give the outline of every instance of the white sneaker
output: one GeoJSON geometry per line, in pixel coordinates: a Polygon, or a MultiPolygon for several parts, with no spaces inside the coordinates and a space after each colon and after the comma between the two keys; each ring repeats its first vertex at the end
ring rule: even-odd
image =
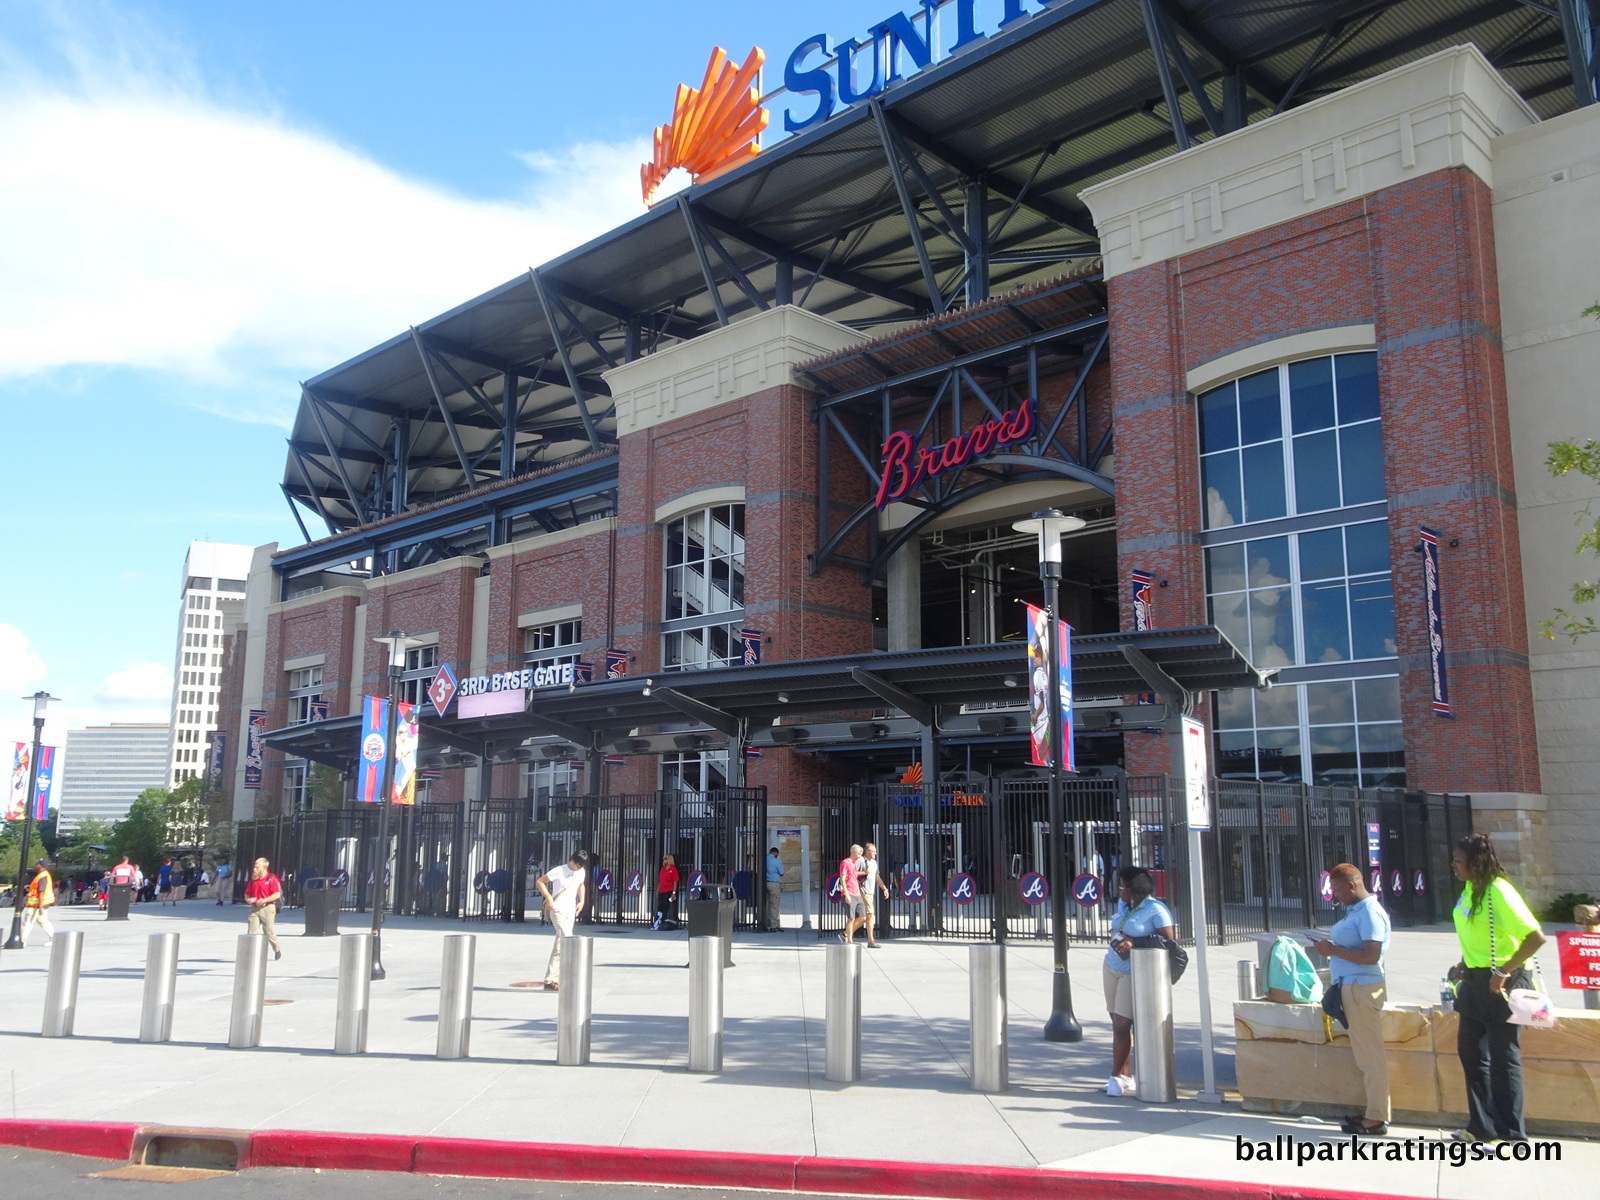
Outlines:
{"type": "Polygon", "coordinates": [[[1134,1096],[1137,1092],[1136,1084],[1134,1078],[1130,1075],[1123,1075],[1118,1077],[1119,1091],[1117,1094],[1124,1096],[1134,1096]]]}
{"type": "Polygon", "coordinates": [[[1120,1096],[1123,1094],[1121,1084],[1121,1077],[1114,1075],[1109,1077],[1105,1087],[1105,1093],[1109,1096],[1120,1096]]]}

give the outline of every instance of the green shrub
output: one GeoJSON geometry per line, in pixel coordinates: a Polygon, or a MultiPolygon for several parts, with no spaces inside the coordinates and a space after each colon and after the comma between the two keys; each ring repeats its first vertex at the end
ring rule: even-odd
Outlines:
{"type": "Polygon", "coordinates": [[[1600,904],[1600,899],[1586,893],[1564,893],[1553,900],[1542,915],[1543,919],[1556,923],[1574,923],[1573,911],[1575,906],[1600,904]]]}

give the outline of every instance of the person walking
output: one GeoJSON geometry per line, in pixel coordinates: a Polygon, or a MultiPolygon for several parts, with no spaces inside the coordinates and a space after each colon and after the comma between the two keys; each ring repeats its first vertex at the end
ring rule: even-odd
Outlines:
{"type": "Polygon", "coordinates": [[[658,875],[657,898],[656,909],[651,929],[659,930],[665,920],[676,921],[676,893],[678,889],[680,877],[673,854],[665,854],[658,875]]]}
{"type": "Polygon", "coordinates": [[[231,866],[224,862],[220,862],[215,865],[214,872],[215,897],[217,906],[221,906],[225,903],[225,899],[232,900],[232,887],[231,866]]]}
{"type": "Polygon", "coordinates": [[[583,909],[586,892],[586,869],[589,863],[588,853],[581,849],[574,852],[566,865],[554,867],[536,880],[536,888],[543,898],[546,917],[555,927],[554,942],[545,972],[544,988],[554,992],[559,989],[562,938],[572,936],[576,919],[583,909]]]}
{"type": "Polygon", "coordinates": [[[120,862],[110,871],[111,883],[117,886],[134,886],[138,877],[138,868],[133,865],[127,855],[122,855],[120,862]]]}
{"type": "Polygon", "coordinates": [[[1354,1059],[1363,1079],[1366,1096],[1365,1114],[1349,1117],[1343,1124],[1344,1132],[1368,1136],[1386,1135],[1390,1116],[1390,1089],[1382,1026],[1382,1013],[1386,999],[1384,960],[1391,934],[1391,921],[1386,911],[1366,887],[1361,869],[1343,862],[1330,871],[1332,891],[1345,912],[1326,938],[1314,942],[1312,947],[1330,960],[1330,986],[1338,987],[1354,1059]]]}
{"type": "Polygon", "coordinates": [[[43,929],[47,945],[52,943],[55,931],[48,918],[47,909],[56,903],[54,882],[46,861],[41,858],[35,862],[36,872],[28,887],[20,935],[22,944],[25,949],[32,928],[36,925],[43,929]]]}
{"type": "Polygon", "coordinates": [[[1512,988],[1532,986],[1523,968],[1547,939],[1522,896],[1506,877],[1489,834],[1479,832],[1463,837],[1452,852],[1452,871],[1465,886],[1452,914],[1463,958],[1449,973],[1458,983],[1456,1002],[1458,1029],[1457,1051],[1465,1077],[1468,1112],[1467,1128],[1454,1136],[1467,1141],[1527,1141],[1523,1115],[1523,1085],[1520,1052],[1520,1026],[1512,1023],[1505,993],[1512,988]]]}
{"type": "Polygon", "coordinates": [[[887,885],[880,875],[877,847],[872,843],[866,843],[863,852],[861,887],[863,904],[865,911],[864,928],[869,948],[879,948],[879,943],[875,940],[876,908],[879,893],[887,900],[889,893],[887,885]]]}
{"type": "Polygon", "coordinates": [[[107,908],[108,902],[111,877],[109,872],[103,872],[95,885],[98,909],[103,911],[107,908]]]}
{"type": "Polygon", "coordinates": [[[763,926],[770,932],[780,932],[782,927],[781,912],[781,903],[782,881],[784,870],[778,847],[774,846],[769,849],[765,864],[765,884],[766,918],[763,926]]]}
{"type": "Polygon", "coordinates": [[[1140,867],[1124,867],[1118,870],[1118,905],[1112,921],[1110,943],[1104,959],[1102,974],[1105,999],[1113,1028],[1113,1070],[1104,1090],[1110,1096],[1131,1096],[1135,1094],[1135,1082],[1129,1070],[1133,1044],[1134,1013],[1130,955],[1135,939],[1157,933],[1172,940],[1176,937],[1172,915],[1163,903],[1153,897],[1154,883],[1149,871],[1140,867]]]}
{"type": "Polygon", "coordinates": [[[274,953],[274,960],[282,960],[281,950],[275,931],[275,919],[282,896],[281,880],[270,872],[270,862],[265,858],[257,858],[255,862],[251,880],[245,885],[245,899],[249,907],[247,930],[248,934],[264,933],[274,953]]]}
{"type": "Polygon", "coordinates": [[[161,906],[169,904],[177,905],[173,890],[174,876],[174,867],[170,859],[164,860],[157,873],[157,889],[158,901],[161,906]]]}
{"type": "Polygon", "coordinates": [[[839,935],[840,941],[849,944],[853,942],[855,932],[865,924],[866,912],[861,890],[862,864],[864,860],[863,847],[858,844],[852,844],[848,855],[838,867],[839,883],[844,899],[844,905],[847,921],[845,929],[839,935]]]}

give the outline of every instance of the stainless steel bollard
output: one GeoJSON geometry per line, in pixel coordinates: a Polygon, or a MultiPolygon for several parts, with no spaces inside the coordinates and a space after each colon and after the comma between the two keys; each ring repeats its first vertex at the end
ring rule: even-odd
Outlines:
{"type": "Polygon", "coordinates": [[[1260,999],[1263,993],[1260,984],[1261,975],[1259,963],[1249,960],[1239,960],[1237,964],[1237,974],[1238,1000],[1249,1001],[1260,999]]]}
{"type": "Polygon", "coordinates": [[[469,1057],[469,1051],[475,966],[475,934],[447,934],[443,940],[443,948],[436,1057],[440,1059],[457,1059],[469,1057]]]}
{"type": "Polygon", "coordinates": [[[831,1081],[849,1083],[859,1081],[861,1074],[860,1001],[860,983],[862,959],[862,943],[837,943],[826,946],[825,1007],[825,1077],[831,1081]]]}
{"type": "Polygon", "coordinates": [[[228,1045],[233,1048],[248,1048],[260,1045],[266,976],[267,952],[265,937],[260,934],[245,934],[238,937],[228,1045]]]}
{"type": "Polygon", "coordinates": [[[179,943],[179,933],[151,933],[148,938],[147,958],[144,978],[143,1001],[139,1038],[140,1042],[164,1042],[170,1040],[175,993],[179,943]]]}
{"type": "Polygon", "coordinates": [[[67,1037],[73,1034],[83,938],[82,931],[57,932],[53,939],[41,1032],[43,1037],[67,1037]]]}
{"type": "Polygon", "coordinates": [[[562,941],[560,989],[558,999],[557,1059],[558,1065],[586,1065],[590,1059],[590,1035],[592,1012],[592,975],[594,938],[589,937],[566,937],[562,941]]]}
{"type": "Polygon", "coordinates": [[[701,936],[689,939],[690,959],[690,997],[688,1071],[701,1073],[721,1073],[723,1066],[724,956],[722,938],[701,936]]]}
{"type": "Polygon", "coordinates": [[[372,933],[341,934],[334,1040],[334,1054],[360,1054],[366,1050],[372,967],[373,937],[372,933]]]}
{"type": "Polygon", "coordinates": [[[1175,1056],[1169,952],[1162,948],[1135,948],[1130,953],[1134,1016],[1134,1074],[1137,1098],[1150,1103],[1170,1103],[1176,1101],[1175,1056]]]}
{"type": "Polygon", "coordinates": [[[984,1093],[1000,1093],[1009,1090],[1009,1060],[1007,1022],[1008,1006],[1005,947],[999,944],[981,944],[969,946],[970,1036],[970,1085],[972,1090],[984,1093]]]}

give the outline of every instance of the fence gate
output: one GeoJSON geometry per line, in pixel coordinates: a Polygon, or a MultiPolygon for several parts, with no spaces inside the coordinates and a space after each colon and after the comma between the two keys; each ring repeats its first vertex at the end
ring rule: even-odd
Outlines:
{"type": "Polygon", "coordinates": [[[471,802],[464,837],[465,846],[463,878],[472,882],[461,916],[471,920],[523,921],[524,917],[529,862],[526,846],[528,801],[522,798],[490,799],[471,802]]]}

